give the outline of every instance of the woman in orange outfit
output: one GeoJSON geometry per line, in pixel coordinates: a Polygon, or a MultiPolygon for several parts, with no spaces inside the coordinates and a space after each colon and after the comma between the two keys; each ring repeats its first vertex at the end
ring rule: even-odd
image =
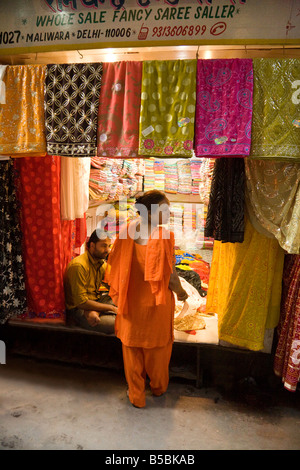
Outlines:
{"type": "Polygon", "coordinates": [[[126,228],[121,231],[114,244],[108,259],[109,271],[107,280],[110,285],[110,295],[118,308],[115,326],[116,336],[121,339],[125,374],[128,386],[128,394],[130,402],[137,407],[144,407],[146,403],[145,398],[145,388],[146,374],[149,378],[152,395],[159,396],[166,391],[169,381],[169,363],[172,350],[173,338],[173,324],[175,304],[173,292],[177,294],[178,300],[185,300],[188,296],[182,287],[175,269],[174,242],[174,234],[159,225],[167,223],[170,214],[168,198],[162,192],[154,190],[146,193],[137,200],[137,208],[140,215],[139,219],[131,222],[126,228]]]}

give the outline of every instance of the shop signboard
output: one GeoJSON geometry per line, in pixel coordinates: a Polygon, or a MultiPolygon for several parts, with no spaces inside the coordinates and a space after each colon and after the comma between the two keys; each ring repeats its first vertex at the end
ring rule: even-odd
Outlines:
{"type": "Polygon", "coordinates": [[[300,0],[287,0],[0,0],[0,54],[9,54],[26,52],[117,47],[132,47],[168,45],[235,44],[299,44],[300,32],[300,0]]]}

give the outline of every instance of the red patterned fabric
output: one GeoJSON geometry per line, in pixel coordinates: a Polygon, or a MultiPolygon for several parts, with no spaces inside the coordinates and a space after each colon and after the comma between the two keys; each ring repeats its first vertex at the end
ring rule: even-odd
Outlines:
{"type": "Polygon", "coordinates": [[[19,197],[21,205],[21,222],[23,234],[23,253],[25,268],[27,298],[28,302],[28,311],[20,317],[24,320],[39,322],[48,322],[65,323],[65,303],[63,285],[63,274],[67,264],[74,255],[74,248],[83,238],[77,239],[76,221],[60,220],[60,157],[47,155],[46,157],[26,158],[20,158],[14,162],[19,173],[20,182],[19,197]]]}
{"type": "Polygon", "coordinates": [[[300,379],[300,255],[286,255],[283,276],[283,285],[281,309],[281,314],[278,329],[278,342],[274,362],[274,370],[275,374],[281,377],[285,388],[290,391],[296,391],[297,385],[300,379]]]}
{"type": "Polygon", "coordinates": [[[139,135],[139,123],[141,96],[142,62],[134,61],[126,62],[103,63],[102,86],[99,101],[97,138],[97,155],[110,157],[129,158],[138,157],[139,135]]]}

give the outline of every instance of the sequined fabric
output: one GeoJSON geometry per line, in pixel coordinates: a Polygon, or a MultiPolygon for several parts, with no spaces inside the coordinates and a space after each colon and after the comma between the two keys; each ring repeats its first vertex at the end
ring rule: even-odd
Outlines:
{"type": "Polygon", "coordinates": [[[19,214],[19,206],[16,194],[16,184],[14,166],[13,161],[0,161],[0,249],[0,266],[1,270],[0,285],[0,325],[5,323],[8,319],[17,314],[23,314],[27,308],[27,298],[25,284],[25,277],[22,250],[22,240],[23,236],[20,225],[19,214]]]}
{"type": "Polygon", "coordinates": [[[300,161],[300,89],[299,85],[300,71],[300,59],[263,59],[253,59],[253,74],[254,80],[253,103],[252,138],[250,158],[261,158],[285,160],[290,159],[300,161]]]}
{"type": "Polygon", "coordinates": [[[10,155],[14,157],[27,155],[28,156],[40,156],[46,153],[46,142],[44,128],[44,101],[43,86],[45,75],[46,67],[41,65],[28,65],[24,66],[8,66],[3,78],[5,85],[5,104],[0,104],[0,154],[10,155]]]}
{"type": "Polygon", "coordinates": [[[292,162],[287,163],[277,161],[255,160],[245,160],[246,184],[246,203],[251,220],[256,229],[261,233],[268,232],[268,236],[274,236],[278,241],[281,247],[291,254],[300,254],[300,163],[292,162]]]}
{"type": "Polygon", "coordinates": [[[47,153],[50,155],[71,156],[82,157],[96,155],[97,151],[96,145],[97,135],[97,122],[99,99],[102,77],[102,63],[91,63],[89,64],[51,64],[47,66],[45,81],[45,122],[47,146],[47,153]]]}
{"type": "Polygon", "coordinates": [[[195,152],[196,156],[216,157],[229,156],[243,157],[250,154],[252,116],[253,74],[252,59],[214,59],[212,60],[197,60],[197,96],[196,111],[195,152]]]}

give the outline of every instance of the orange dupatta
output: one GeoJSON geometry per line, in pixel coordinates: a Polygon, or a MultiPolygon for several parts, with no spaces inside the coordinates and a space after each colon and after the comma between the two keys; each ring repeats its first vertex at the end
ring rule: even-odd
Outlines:
{"type": "MultiPolygon", "coordinates": [[[[152,293],[155,295],[156,305],[164,304],[167,301],[165,296],[173,266],[174,256],[174,234],[161,227],[156,227],[152,232],[147,244],[145,270],[145,275],[144,280],[150,282],[152,293]]],[[[134,243],[134,239],[130,237],[129,233],[136,221],[134,221],[121,230],[114,243],[108,259],[108,267],[106,277],[106,281],[110,286],[109,294],[114,302],[118,307],[118,314],[127,314],[127,296],[130,274],[134,243]]]]}

